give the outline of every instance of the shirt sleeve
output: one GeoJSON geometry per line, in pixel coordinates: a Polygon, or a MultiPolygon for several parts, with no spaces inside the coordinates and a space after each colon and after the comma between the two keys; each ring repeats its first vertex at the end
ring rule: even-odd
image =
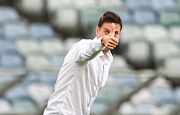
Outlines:
{"type": "MultiPolygon", "coordinates": [[[[87,44],[83,47],[79,46],[79,49],[77,54],[75,58],[76,60],[76,62],[77,64],[82,66],[83,65],[88,61],[92,59],[98,55],[105,47],[105,46],[101,44],[101,41],[103,37],[102,37],[98,39],[95,39],[91,40],[91,42],[87,44]]],[[[80,43],[79,45],[81,45],[80,43]]]]}

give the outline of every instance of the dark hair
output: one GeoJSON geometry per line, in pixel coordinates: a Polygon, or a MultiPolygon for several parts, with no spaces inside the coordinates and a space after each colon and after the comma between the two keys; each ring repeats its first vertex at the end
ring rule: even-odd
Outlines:
{"type": "Polygon", "coordinates": [[[122,21],[118,14],[117,14],[114,12],[109,11],[107,12],[106,12],[101,16],[99,20],[98,27],[100,27],[101,28],[104,22],[110,22],[120,24],[121,28],[122,31],[122,21]]]}

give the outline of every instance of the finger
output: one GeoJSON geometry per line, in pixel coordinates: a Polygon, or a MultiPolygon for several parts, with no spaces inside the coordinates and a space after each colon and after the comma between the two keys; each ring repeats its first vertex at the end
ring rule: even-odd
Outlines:
{"type": "Polygon", "coordinates": [[[115,36],[115,24],[113,23],[111,23],[111,29],[110,36],[113,37],[115,36]]]}
{"type": "Polygon", "coordinates": [[[113,37],[110,38],[110,39],[115,42],[118,43],[119,42],[117,38],[113,37]]]}

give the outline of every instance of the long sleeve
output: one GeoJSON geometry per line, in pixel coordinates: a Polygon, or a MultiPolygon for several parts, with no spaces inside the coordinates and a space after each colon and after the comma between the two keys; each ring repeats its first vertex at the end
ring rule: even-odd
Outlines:
{"type": "Polygon", "coordinates": [[[103,38],[96,39],[98,38],[96,38],[92,40],[86,44],[87,43],[83,44],[78,44],[76,45],[80,45],[82,46],[78,46],[78,51],[75,57],[76,61],[77,64],[81,66],[83,65],[88,61],[92,59],[100,53],[105,47],[105,46],[101,44],[101,39],[103,38]]]}

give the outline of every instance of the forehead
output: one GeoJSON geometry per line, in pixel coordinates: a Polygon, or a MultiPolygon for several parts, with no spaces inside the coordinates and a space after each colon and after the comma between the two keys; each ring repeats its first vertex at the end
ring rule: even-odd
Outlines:
{"type": "MultiPolygon", "coordinates": [[[[110,30],[112,29],[112,22],[104,22],[102,26],[104,28],[106,28],[110,30]]],[[[120,31],[121,29],[121,28],[120,24],[114,23],[115,25],[115,31],[120,31]]]]}

